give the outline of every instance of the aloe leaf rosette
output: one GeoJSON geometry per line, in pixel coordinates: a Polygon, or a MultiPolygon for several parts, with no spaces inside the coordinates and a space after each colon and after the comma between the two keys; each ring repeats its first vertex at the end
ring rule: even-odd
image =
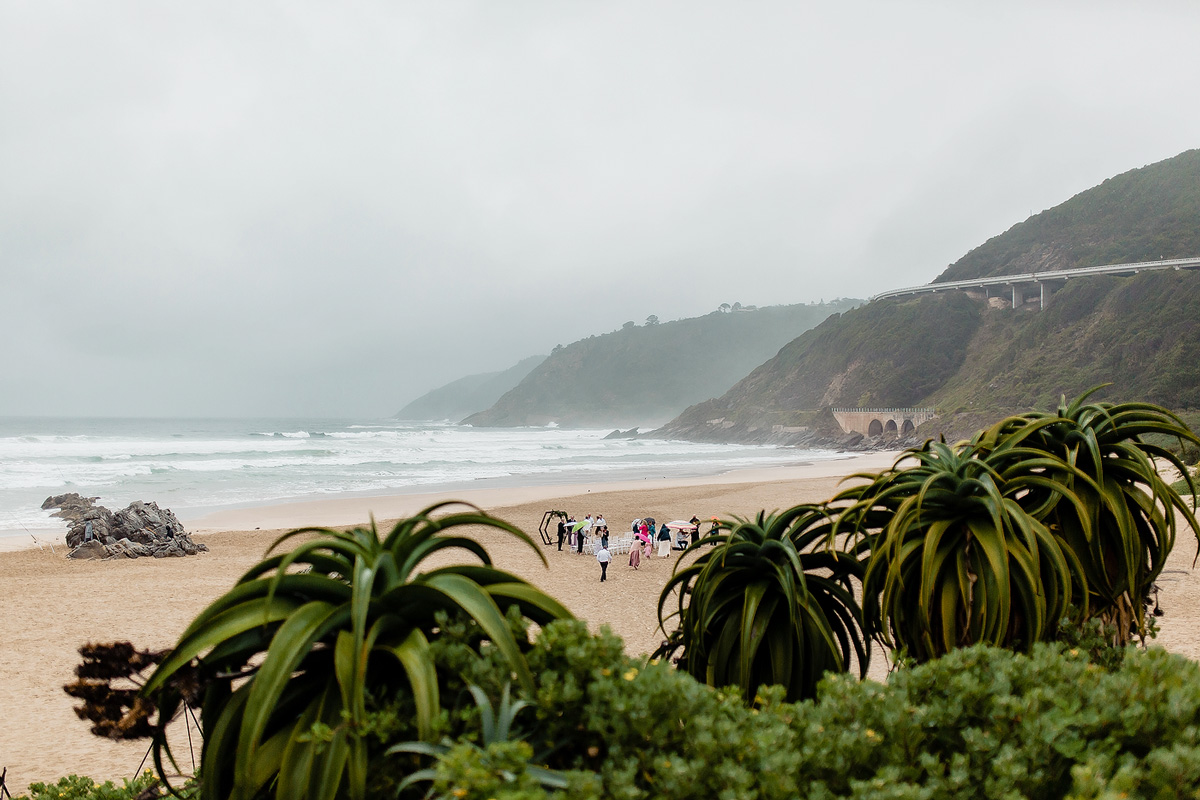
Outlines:
{"type": "Polygon", "coordinates": [[[721,523],[723,531],[693,544],[681,557],[659,600],[659,622],[665,632],[674,621],[675,627],[656,655],[667,658],[681,651],[675,663],[697,679],[717,688],[735,684],[749,703],[761,684],[784,686],[791,701],[814,696],[818,682],[826,671],[845,672],[854,660],[864,676],[870,659],[852,580],[862,577],[859,559],[834,547],[832,517],[823,505],[801,505],[780,513],[759,513],[755,519],[721,523]],[[673,601],[677,607],[669,614],[664,613],[673,601]]]}
{"type": "Polygon", "coordinates": [[[1193,508],[1159,473],[1160,465],[1170,465],[1182,475],[1190,493],[1195,494],[1194,482],[1178,455],[1146,438],[1152,435],[1200,445],[1200,440],[1179,417],[1154,404],[1135,402],[1116,403],[1086,402],[1099,386],[1068,402],[1065,397],[1053,413],[1035,412],[1005,419],[977,437],[979,446],[1000,453],[1011,449],[1034,450],[1060,458],[1075,469],[1064,478],[1080,503],[1063,503],[1046,491],[1032,491],[1020,501],[1028,508],[1051,507],[1045,521],[1068,543],[1083,565],[1087,590],[1080,603],[1085,616],[1098,616],[1113,624],[1120,644],[1128,641],[1131,632],[1144,633],[1146,600],[1177,538],[1177,515],[1196,533],[1200,531],[1193,508]]]}
{"type": "MultiPolygon", "coordinates": [[[[467,615],[510,667],[517,684],[532,695],[535,681],[504,613],[512,606],[537,625],[572,616],[563,606],[522,579],[494,567],[487,551],[478,541],[456,532],[473,525],[512,534],[545,560],[534,543],[524,532],[471,506],[467,512],[441,513],[455,503],[440,503],[400,522],[382,539],[374,526],[346,531],[312,528],[295,530],[279,538],[267,553],[298,538],[295,548],[262,560],[196,618],[142,690],[158,702],[162,719],[170,719],[183,701],[172,677],[193,670],[204,677],[202,716],[205,737],[199,774],[203,798],[298,798],[363,797],[366,788],[367,748],[362,732],[368,693],[401,690],[411,692],[419,737],[432,740],[434,719],[441,707],[438,675],[430,650],[439,612],[467,615]],[[476,563],[430,568],[429,558],[464,551],[476,563]]],[[[160,775],[174,759],[161,733],[153,748],[160,775]]]]}
{"type": "Polygon", "coordinates": [[[844,504],[838,528],[855,532],[867,554],[863,585],[866,628],[887,647],[900,649],[919,662],[935,658],[955,648],[980,643],[1028,649],[1034,642],[1053,638],[1063,611],[1071,604],[1073,586],[1084,583],[1079,562],[1058,535],[1015,499],[1040,490],[1068,503],[1076,503],[1061,477],[1072,469],[1060,460],[1035,451],[996,455],[967,444],[953,446],[931,440],[921,447],[905,451],[894,467],[875,475],[854,476],[868,482],[842,491],[834,500],[844,504]]]}

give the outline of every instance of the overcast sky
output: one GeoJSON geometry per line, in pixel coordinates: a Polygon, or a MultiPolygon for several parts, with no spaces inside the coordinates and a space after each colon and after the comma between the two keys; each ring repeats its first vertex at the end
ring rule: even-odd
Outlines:
{"type": "Polygon", "coordinates": [[[925,282],[986,238],[1111,176],[1200,146],[1200,2],[751,2],[201,3],[0,1],[0,415],[388,415],[427,390],[466,374],[504,369],[524,357],[655,314],[665,320],[708,313],[724,302],[762,305],[854,297],[925,282]]]}

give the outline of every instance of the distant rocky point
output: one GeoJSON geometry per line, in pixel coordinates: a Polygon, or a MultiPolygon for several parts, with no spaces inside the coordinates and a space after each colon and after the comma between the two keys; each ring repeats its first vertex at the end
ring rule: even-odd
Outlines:
{"type": "Polygon", "coordinates": [[[100,498],[88,498],[75,493],[48,497],[42,504],[42,509],[58,508],[52,515],[68,520],[69,528],[66,538],[70,558],[91,559],[154,557],[179,557],[209,551],[206,545],[193,542],[171,509],[159,509],[157,503],[136,501],[120,511],[114,512],[94,502],[100,498]]]}

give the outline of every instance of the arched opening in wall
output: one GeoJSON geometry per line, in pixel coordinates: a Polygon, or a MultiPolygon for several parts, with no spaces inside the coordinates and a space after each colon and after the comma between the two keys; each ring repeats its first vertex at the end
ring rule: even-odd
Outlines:
{"type": "Polygon", "coordinates": [[[897,425],[894,419],[889,419],[884,427],[884,429],[887,434],[894,435],[897,433],[897,425]]]}
{"type": "Polygon", "coordinates": [[[901,434],[906,435],[911,434],[915,429],[914,422],[910,419],[905,419],[901,428],[901,434]]]}
{"type": "Polygon", "coordinates": [[[870,422],[868,429],[868,436],[878,436],[882,434],[883,430],[882,423],[876,419],[870,422]]]}

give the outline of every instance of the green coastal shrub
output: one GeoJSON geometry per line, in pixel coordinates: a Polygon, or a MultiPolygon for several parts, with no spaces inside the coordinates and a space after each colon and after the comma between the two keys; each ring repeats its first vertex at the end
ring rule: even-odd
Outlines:
{"type": "MultiPolygon", "coordinates": [[[[91,778],[75,775],[66,776],[51,784],[37,782],[30,784],[28,795],[18,795],[14,800],[136,800],[155,787],[161,784],[153,772],[147,770],[137,777],[123,780],[120,786],[109,780],[98,784],[91,778]]],[[[185,791],[183,797],[189,797],[189,793],[185,791]]]]}
{"type": "Polygon", "coordinates": [[[831,673],[815,701],[785,703],[779,686],[761,693],[751,708],[740,701],[737,690],[714,690],[663,664],[642,664],[614,653],[611,635],[588,636],[580,623],[552,623],[540,636],[531,659],[544,663],[529,729],[538,731],[534,741],[485,748],[459,747],[435,764],[434,796],[461,798],[621,798],[925,798],[1088,798],[1113,797],[1194,798],[1200,783],[1200,665],[1159,650],[1129,650],[1121,664],[1110,670],[1091,662],[1086,652],[1041,644],[1028,655],[986,646],[966,647],[917,667],[893,672],[886,685],[831,673]],[[549,737],[568,743],[545,766],[574,768],[567,791],[548,791],[525,772],[525,766],[549,737]],[[580,669],[557,669],[582,655],[580,669]]]}
{"type": "MultiPolygon", "coordinates": [[[[570,784],[561,797],[752,797],[762,793],[762,786],[777,786],[772,796],[796,796],[788,764],[794,756],[794,735],[783,716],[764,713],[763,709],[782,702],[782,688],[766,689],[754,708],[747,707],[737,690],[716,691],[666,664],[627,657],[620,639],[606,629],[593,636],[582,621],[561,621],[545,626],[527,657],[539,684],[524,718],[517,721],[529,732],[525,747],[459,747],[437,763],[436,796],[505,797],[546,796],[524,772],[522,766],[535,752],[541,755],[537,765],[565,774],[570,784]]],[[[468,732],[463,739],[478,744],[478,734],[468,732]]]]}

